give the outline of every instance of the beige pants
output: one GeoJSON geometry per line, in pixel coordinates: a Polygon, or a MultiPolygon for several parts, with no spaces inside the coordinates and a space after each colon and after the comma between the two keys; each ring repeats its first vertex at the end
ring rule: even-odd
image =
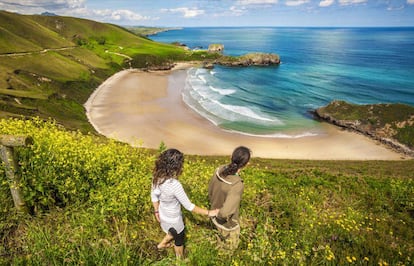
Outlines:
{"type": "Polygon", "coordinates": [[[218,247],[224,249],[229,250],[233,250],[237,249],[238,246],[240,241],[240,226],[235,229],[230,231],[221,229],[216,226],[216,228],[218,231],[220,236],[218,238],[218,247]]]}

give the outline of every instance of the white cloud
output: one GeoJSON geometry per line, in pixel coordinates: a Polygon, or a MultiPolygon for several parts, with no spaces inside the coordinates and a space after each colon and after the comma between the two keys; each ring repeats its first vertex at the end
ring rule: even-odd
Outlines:
{"type": "Polygon", "coordinates": [[[288,6],[299,6],[307,3],[311,0],[289,0],[287,1],[286,1],[285,5],[288,6]]]}
{"type": "Polygon", "coordinates": [[[239,0],[238,3],[238,4],[243,5],[259,5],[274,4],[278,3],[278,0],[239,0]]]}
{"type": "Polygon", "coordinates": [[[39,14],[47,11],[55,13],[61,15],[69,15],[67,16],[75,15],[71,12],[77,10],[76,14],[81,13],[85,13],[85,0],[0,0],[0,5],[1,9],[13,12],[24,14],[39,14]]]}
{"type": "Polygon", "coordinates": [[[0,4],[9,8],[15,7],[14,8],[19,10],[26,9],[45,9],[50,10],[70,8],[78,8],[84,6],[84,4],[85,0],[7,0],[3,1],[0,1],[0,4]]]}
{"type": "Polygon", "coordinates": [[[390,6],[386,9],[389,11],[395,11],[402,10],[404,9],[404,5],[399,5],[401,6],[390,6]]]}
{"type": "Polygon", "coordinates": [[[407,0],[407,4],[414,5],[414,0],[407,0]]]}
{"type": "Polygon", "coordinates": [[[215,17],[236,17],[241,16],[249,11],[247,9],[245,6],[231,6],[227,9],[222,11],[223,12],[218,12],[212,13],[212,16],[215,17]]]}
{"type": "Polygon", "coordinates": [[[321,2],[320,0],[319,6],[322,7],[326,7],[331,6],[334,2],[334,0],[322,0],[321,2]]]}
{"type": "Polygon", "coordinates": [[[120,20],[124,18],[128,20],[130,20],[134,21],[146,19],[146,18],[129,10],[117,10],[112,13],[112,17],[116,20],[120,20]]]}
{"type": "Polygon", "coordinates": [[[15,0],[0,0],[0,5],[2,9],[25,14],[38,14],[46,11],[55,13],[59,15],[83,17],[86,18],[101,21],[110,21],[135,22],[144,20],[148,20],[151,18],[140,15],[129,10],[94,9],[89,9],[85,4],[86,0],[15,0]]]}
{"type": "Polygon", "coordinates": [[[205,13],[205,11],[200,9],[194,8],[180,7],[182,8],[168,9],[162,9],[163,12],[167,12],[180,13],[184,16],[182,17],[189,18],[196,17],[205,13]]]}
{"type": "Polygon", "coordinates": [[[229,9],[232,15],[239,16],[243,15],[246,11],[246,9],[242,7],[242,8],[237,7],[235,6],[231,6],[229,9]]]}
{"type": "Polygon", "coordinates": [[[87,18],[99,21],[112,22],[137,22],[147,20],[151,20],[151,18],[146,16],[141,15],[129,10],[124,10],[98,9],[78,8],[61,12],[59,15],[76,16],[87,18]]]}
{"type": "Polygon", "coordinates": [[[359,4],[368,2],[368,0],[340,0],[338,1],[340,5],[346,5],[359,4]]]}
{"type": "Polygon", "coordinates": [[[93,10],[92,13],[97,17],[103,18],[104,20],[115,21],[139,21],[151,19],[148,17],[146,17],[133,12],[129,10],[112,10],[106,9],[104,10],[93,10]]]}

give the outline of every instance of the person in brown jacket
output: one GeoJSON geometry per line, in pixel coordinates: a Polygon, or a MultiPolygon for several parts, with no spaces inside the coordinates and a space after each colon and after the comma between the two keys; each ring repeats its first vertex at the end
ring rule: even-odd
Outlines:
{"type": "Polygon", "coordinates": [[[213,223],[219,232],[221,236],[219,240],[219,244],[228,249],[234,249],[238,247],[240,231],[239,218],[239,209],[244,187],[243,181],[239,175],[241,169],[249,162],[251,156],[251,152],[248,148],[241,146],[235,149],[232,154],[231,161],[228,165],[224,165],[217,168],[210,181],[208,191],[210,204],[212,209],[219,209],[217,216],[212,218],[213,223]]]}

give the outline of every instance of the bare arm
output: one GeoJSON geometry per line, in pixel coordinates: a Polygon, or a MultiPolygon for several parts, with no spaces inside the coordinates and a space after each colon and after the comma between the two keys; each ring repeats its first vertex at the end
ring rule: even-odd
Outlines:
{"type": "Polygon", "coordinates": [[[214,210],[209,210],[201,208],[192,203],[191,203],[180,182],[177,181],[175,189],[175,195],[176,197],[183,206],[186,209],[192,212],[199,214],[206,215],[210,217],[213,217],[217,215],[219,210],[218,209],[214,210]]]}
{"type": "Polygon", "coordinates": [[[158,222],[160,222],[159,213],[159,201],[155,202],[153,202],[154,212],[156,218],[158,222]]]}
{"type": "Polygon", "coordinates": [[[197,206],[196,205],[192,211],[193,212],[199,214],[206,215],[210,217],[213,217],[217,215],[219,211],[219,209],[211,210],[204,209],[197,206]]]}

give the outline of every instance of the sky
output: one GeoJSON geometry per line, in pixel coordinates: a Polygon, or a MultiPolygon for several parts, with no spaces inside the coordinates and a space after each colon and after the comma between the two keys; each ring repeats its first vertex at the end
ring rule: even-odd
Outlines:
{"type": "Polygon", "coordinates": [[[414,26],[414,0],[0,0],[0,9],[23,14],[40,14],[44,12],[49,12],[59,15],[77,17],[126,26],[190,27],[211,26],[240,26],[327,27],[365,27],[388,26],[414,26]]]}

